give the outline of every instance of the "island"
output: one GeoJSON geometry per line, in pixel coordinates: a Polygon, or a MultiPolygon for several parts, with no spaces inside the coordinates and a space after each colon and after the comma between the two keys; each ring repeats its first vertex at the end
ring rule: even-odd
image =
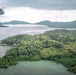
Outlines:
{"type": "Polygon", "coordinates": [[[33,61],[48,60],[63,64],[66,68],[67,66],[67,70],[76,74],[76,30],[55,30],[51,31],[48,31],[42,34],[32,35],[25,34],[17,35],[6,38],[3,40],[1,40],[2,45],[3,44],[10,45],[8,46],[16,44],[15,45],[15,46],[6,52],[5,57],[4,55],[1,59],[0,57],[0,68],[9,68],[7,67],[12,66],[18,64],[19,61],[33,61]]]}

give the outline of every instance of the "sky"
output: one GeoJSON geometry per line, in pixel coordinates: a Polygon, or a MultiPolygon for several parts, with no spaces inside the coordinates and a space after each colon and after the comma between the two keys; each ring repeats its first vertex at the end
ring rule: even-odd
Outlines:
{"type": "Polygon", "coordinates": [[[45,20],[49,20],[55,22],[55,21],[60,22],[68,22],[76,20],[76,0],[0,0],[0,8],[4,8],[3,9],[5,13],[5,14],[0,16],[0,22],[2,22],[14,20],[26,21],[27,22],[34,23],[45,20]]]}

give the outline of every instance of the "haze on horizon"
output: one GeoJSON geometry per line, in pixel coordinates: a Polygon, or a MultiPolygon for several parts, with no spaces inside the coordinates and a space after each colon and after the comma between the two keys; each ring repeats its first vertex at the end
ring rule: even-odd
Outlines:
{"type": "Polygon", "coordinates": [[[76,0],[0,0],[0,7],[4,9],[5,13],[5,14],[0,16],[0,22],[10,21],[12,20],[16,20],[25,21],[33,23],[38,22],[44,20],[49,20],[55,22],[53,21],[62,22],[67,22],[76,20],[76,0]]]}

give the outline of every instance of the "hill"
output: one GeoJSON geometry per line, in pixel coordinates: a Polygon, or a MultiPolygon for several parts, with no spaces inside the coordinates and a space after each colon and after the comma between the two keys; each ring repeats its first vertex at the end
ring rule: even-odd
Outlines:
{"type": "MultiPolygon", "coordinates": [[[[45,21],[41,21],[33,24],[35,24],[35,25],[39,24],[37,25],[46,25],[50,27],[59,28],[76,28],[76,21],[68,22],[52,22],[48,20],[43,20],[45,21]]],[[[23,21],[21,21],[13,20],[13,21],[1,23],[4,24],[32,24],[32,23],[27,22],[23,21]]]]}
{"type": "Polygon", "coordinates": [[[69,30],[70,31],[66,30],[56,30],[52,31],[48,31],[43,34],[33,35],[34,36],[25,34],[21,35],[17,35],[10,37],[6,38],[3,40],[1,40],[2,45],[3,44],[9,45],[13,46],[12,45],[16,44],[16,45],[6,52],[5,56],[1,58],[0,59],[0,68],[9,68],[7,67],[12,66],[18,64],[19,61],[32,61],[47,60],[55,61],[55,62],[63,64],[66,68],[67,66],[67,70],[76,74],[76,30],[71,31],[69,30]]]}
{"type": "Polygon", "coordinates": [[[42,21],[34,24],[45,25],[46,25],[50,27],[61,28],[76,28],[76,21],[68,22],[52,22],[48,20],[44,20],[46,21],[42,21]]]}
{"type": "Polygon", "coordinates": [[[22,21],[13,20],[14,21],[7,22],[2,23],[4,24],[30,24],[30,23],[22,21]]]}

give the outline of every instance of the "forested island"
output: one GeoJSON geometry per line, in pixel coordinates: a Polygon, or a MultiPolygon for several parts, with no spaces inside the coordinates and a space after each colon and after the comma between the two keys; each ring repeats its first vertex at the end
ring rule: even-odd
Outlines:
{"type": "Polygon", "coordinates": [[[21,35],[17,35],[10,37],[6,38],[0,42],[3,44],[10,45],[14,45],[15,43],[15,46],[6,52],[5,57],[4,55],[1,59],[0,57],[0,68],[9,68],[7,67],[12,66],[18,64],[19,61],[33,61],[46,60],[55,61],[55,62],[63,64],[66,68],[67,66],[67,70],[71,72],[76,73],[76,30],[56,30],[52,31],[48,31],[42,34],[34,35],[23,34],[21,35]]]}

